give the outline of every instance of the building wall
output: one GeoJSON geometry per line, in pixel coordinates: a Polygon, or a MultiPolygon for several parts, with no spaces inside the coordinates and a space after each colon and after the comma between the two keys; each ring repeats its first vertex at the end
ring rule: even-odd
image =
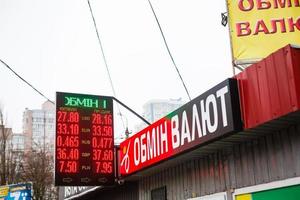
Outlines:
{"type": "Polygon", "coordinates": [[[24,134],[20,133],[13,133],[12,136],[12,147],[13,151],[19,151],[24,152],[25,147],[24,142],[24,134]]]}
{"type": "MultiPolygon", "coordinates": [[[[151,123],[163,117],[182,106],[185,102],[182,101],[180,97],[179,99],[168,99],[170,100],[161,99],[151,100],[144,104],[143,107],[143,116],[147,121],[151,123]]],[[[148,126],[148,125],[144,123],[141,123],[135,126],[135,131],[133,132],[138,132],[144,128],[148,126]]]]}
{"type": "Polygon", "coordinates": [[[25,153],[29,152],[31,150],[32,146],[32,114],[31,109],[30,111],[27,107],[23,113],[23,131],[24,135],[25,153]]]}
{"type": "Polygon", "coordinates": [[[149,101],[143,106],[144,112],[143,114],[146,120],[150,121],[148,122],[153,122],[163,117],[171,112],[175,110],[184,104],[184,102],[180,99],[171,99],[167,100],[153,100],[149,101]]]}
{"type": "Polygon", "coordinates": [[[47,101],[42,105],[42,109],[35,109],[31,110],[26,108],[26,109],[23,114],[23,132],[25,136],[25,152],[29,152],[33,149],[43,148],[45,142],[46,148],[52,150],[54,147],[55,120],[55,106],[51,103],[47,101]]]}
{"type": "Polygon", "coordinates": [[[139,182],[139,200],[151,200],[151,190],[165,186],[167,187],[167,199],[173,200],[180,199],[184,199],[206,195],[226,191],[230,191],[230,189],[240,188],[269,182],[279,180],[300,176],[300,124],[298,124],[277,132],[268,134],[252,140],[236,144],[201,158],[192,160],[164,170],[147,177],[142,178],[139,182]]]}

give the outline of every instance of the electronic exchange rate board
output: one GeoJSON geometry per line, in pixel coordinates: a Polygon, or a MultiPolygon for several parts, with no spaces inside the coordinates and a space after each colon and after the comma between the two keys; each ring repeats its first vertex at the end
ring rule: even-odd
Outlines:
{"type": "Polygon", "coordinates": [[[112,97],[56,92],[56,128],[55,163],[55,186],[84,186],[113,185],[115,177],[114,160],[115,162],[114,145],[113,116],[113,104],[112,97]]]}

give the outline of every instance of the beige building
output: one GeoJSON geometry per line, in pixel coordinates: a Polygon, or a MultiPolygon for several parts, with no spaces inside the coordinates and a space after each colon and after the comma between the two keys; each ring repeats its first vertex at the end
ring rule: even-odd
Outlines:
{"type": "Polygon", "coordinates": [[[24,140],[25,144],[25,153],[32,150],[36,150],[41,148],[45,148],[48,150],[53,150],[54,146],[55,124],[55,105],[49,101],[45,101],[47,102],[43,103],[41,109],[30,109],[26,108],[23,114],[23,131],[25,138],[24,140]]]}
{"type": "MultiPolygon", "coordinates": [[[[143,105],[143,116],[148,122],[152,123],[157,120],[161,118],[175,110],[185,104],[185,102],[180,98],[178,99],[156,99],[150,100],[143,105]]],[[[138,132],[144,128],[148,126],[148,125],[144,123],[141,123],[137,125],[136,124],[134,133],[138,132]]]]}
{"type": "Polygon", "coordinates": [[[3,125],[0,125],[0,139],[1,145],[1,149],[2,151],[4,147],[3,145],[4,143],[3,142],[5,141],[5,150],[7,151],[11,149],[12,147],[11,140],[12,142],[12,134],[13,136],[12,130],[11,128],[7,128],[3,125]]]}
{"type": "Polygon", "coordinates": [[[24,134],[22,133],[13,133],[12,136],[11,140],[12,150],[15,152],[24,152],[25,147],[24,144],[24,134]]]}

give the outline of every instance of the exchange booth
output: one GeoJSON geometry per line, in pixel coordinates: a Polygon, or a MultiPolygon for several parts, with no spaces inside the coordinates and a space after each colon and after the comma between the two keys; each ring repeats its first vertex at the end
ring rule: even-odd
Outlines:
{"type": "Polygon", "coordinates": [[[300,200],[300,50],[289,45],[278,50],[263,60],[247,68],[239,74],[222,82],[168,115],[152,124],[121,143],[119,148],[117,157],[118,169],[118,183],[110,187],[99,187],[89,192],[69,198],[70,199],[107,199],[174,200],[184,199],[197,200],[277,200],[281,199],[290,200],[300,200]]]}

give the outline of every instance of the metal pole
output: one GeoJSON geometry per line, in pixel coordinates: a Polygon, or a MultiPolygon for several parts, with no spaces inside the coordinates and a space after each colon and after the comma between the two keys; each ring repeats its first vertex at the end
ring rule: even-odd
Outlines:
{"type": "Polygon", "coordinates": [[[116,102],[120,104],[125,108],[131,112],[139,118],[148,125],[152,124],[149,122],[133,110],[116,98],[114,97],[111,98],[116,101],[116,102]]]}

